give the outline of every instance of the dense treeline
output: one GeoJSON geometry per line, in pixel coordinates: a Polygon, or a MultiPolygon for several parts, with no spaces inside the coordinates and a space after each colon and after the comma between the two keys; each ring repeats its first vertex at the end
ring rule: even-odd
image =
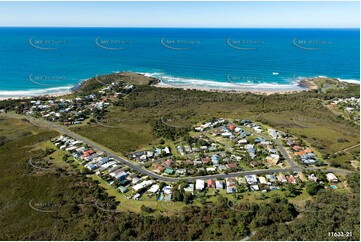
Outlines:
{"type": "MultiPolygon", "coordinates": [[[[56,136],[56,132],[42,131],[34,135],[16,138],[0,147],[0,188],[2,192],[0,199],[0,240],[7,240],[238,240],[249,234],[252,229],[262,226],[268,226],[274,223],[290,221],[298,214],[293,206],[285,199],[279,199],[275,202],[259,204],[246,202],[238,205],[230,204],[228,200],[220,196],[216,202],[205,204],[201,206],[187,206],[181,212],[162,214],[150,208],[143,208],[143,213],[137,214],[129,212],[114,213],[117,204],[113,197],[109,196],[96,182],[87,177],[85,172],[68,168],[57,167],[55,162],[42,167],[32,166],[29,160],[36,157],[45,157],[55,151],[53,150],[33,149],[45,141],[56,136]]],[[[30,131],[34,129],[30,124],[25,124],[30,131]]]]}
{"type": "MultiPolygon", "coordinates": [[[[359,240],[359,196],[360,178],[358,173],[351,174],[347,179],[351,191],[341,191],[329,189],[316,189],[314,200],[306,203],[303,208],[297,209],[284,198],[277,196],[271,197],[270,201],[256,203],[240,200],[239,204],[230,203],[226,198],[219,196],[215,202],[206,204],[202,206],[187,206],[181,212],[161,214],[157,211],[150,208],[144,208],[142,213],[121,212],[117,213],[112,212],[118,204],[97,183],[86,176],[86,172],[65,168],[57,167],[55,162],[43,169],[39,169],[29,164],[29,159],[33,157],[44,157],[54,151],[39,149],[41,142],[46,141],[56,136],[57,132],[49,132],[27,123],[8,122],[6,126],[11,125],[17,126],[22,125],[34,135],[16,136],[0,147],[0,187],[2,196],[0,196],[0,240],[7,240],[240,240],[252,231],[257,231],[252,239],[273,240],[359,240]],[[328,236],[328,232],[340,232],[352,232],[353,238],[328,236]],[[54,212],[41,212],[30,207],[31,204],[41,210],[50,210],[54,212]]],[[[4,137],[9,137],[8,133],[1,131],[4,137]]],[[[2,120],[0,131],[5,127],[2,120]]]]}
{"type": "Polygon", "coordinates": [[[348,178],[348,182],[352,191],[353,192],[343,192],[327,189],[320,190],[312,202],[307,202],[304,209],[301,213],[301,215],[290,223],[275,223],[266,228],[267,227],[260,228],[253,239],[260,240],[296,240],[300,241],[305,240],[317,240],[321,241],[328,240],[332,241],[337,240],[346,240],[359,241],[360,237],[360,196],[359,192],[360,188],[360,173],[353,173],[348,178]],[[343,232],[344,236],[335,237],[332,233],[336,233],[343,232]],[[353,236],[346,236],[346,234],[351,232],[353,236]]]}

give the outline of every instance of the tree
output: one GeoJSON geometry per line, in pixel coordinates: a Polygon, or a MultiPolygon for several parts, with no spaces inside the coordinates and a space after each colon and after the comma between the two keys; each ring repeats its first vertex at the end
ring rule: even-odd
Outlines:
{"type": "Polygon", "coordinates": [[[313,196],[317,194],[318,192],[318,191],[322,189],[322,186],[318,183],[313,182],[310,182],[306,183],[306,189],[307,193],[313,196]]]}
{"type": "Polygon", "coordinates": [[[147,206],[143,205],[141,207],[141,211],[148,213],[151,213],[155,211],[151,208],[147,206]]]}

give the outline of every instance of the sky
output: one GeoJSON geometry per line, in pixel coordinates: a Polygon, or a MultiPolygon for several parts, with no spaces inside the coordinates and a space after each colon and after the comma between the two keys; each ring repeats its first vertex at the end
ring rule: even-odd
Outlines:
{"type": "Polygon", "coordinates": [[[219,28],[223,27],[232,28],[360,28],[360,2],[356,2],[0,2],[0,26],[75,27],[200,27],[219,28]]]}

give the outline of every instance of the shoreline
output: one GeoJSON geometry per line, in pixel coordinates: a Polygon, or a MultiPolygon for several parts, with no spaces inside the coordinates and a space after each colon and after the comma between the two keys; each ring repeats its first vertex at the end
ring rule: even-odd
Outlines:
{"type": "Polygon", "coordinates": [[[296,86],[295,84],[295,89],[286,89],[278,88],[280,89],[274,88],[274,91],[270,88],[259,88],[258,90],[254,90],[258,87],[256,85],[252,86],[238,86],[238,88],[230,89],[232,88],[219,88],[205,87],[188,85],[184,85],[168,84],[161,82],[151,85],[158,88],[176,88],[186,90],[195,90],[212,92],[233,93],[247,93],[247,92],[255,94],[264,94],[268,95],[277,93],[282,94],[292,93],[306,91],[311,90],[310,88],[304,87],[298,85],[296,86]]]}
{"type": "MultiPolygon", "coordinates": [[[[232,85],[230,86],[221,86],[221,81],[219,87],[214,87],[198,85],[186,84],[171,84],[163,82],[160,78],[145,73],[135,72],[131,72],[147,77],[157,79],[158,82],[150,85],[159,88],[176,88],[186,90],[195,90],[212,92],[231,93],[250,93],[262,95],[279,94],[284,94],[297,93],[305,91],[314,90],[318,88],[314,81],[315,78],[329,78],[329,77],[320,76],[318,77],[303,78],[297,81],[297,83],[288,85],[276,84],[261,84],[249,85],[245,84],[245,85],[234,83],[227,83],[232,85]]],[[[71,87],[66,87],[71,90],[69,90],[62,92],[28,95],[30,94],[18,95],[4,95],[4,97],[0,97],[0,101],[7,100],[22,100],[31,99],[35,97],[60,97],[72,94],[74,94],[79,87],[85,82],[86,82],[95,77],[91,77],[86,79],[81,80],[79,83],[75,84],[71,87]]],[[[337,80],[342,83],[361,85],[355,80],[349,81],[344,79],[336,78],[330,78],[331,79],[337,80]]],[[[27,92],[32,90],[19,90],[18,92],[22,91],[27,92]]],[[[116,73],[127,73],[129,72],[123,71],[116,73]]],[[[114,74],[115,73],[105,74],[106,75],[114,74]]]]}
{"type": "Polygon", "coordinates": [[[25,99],[23,100],[30,99],[31,99],[35,97],[60,97],[72,94],[74,93],[74,90],[70,91],[61,93],[48,94],[36,95],[32,96],[26,95],[22,96],[4,97],[0,97],[0,101],[9,100],[20,100],[25,99]]]}

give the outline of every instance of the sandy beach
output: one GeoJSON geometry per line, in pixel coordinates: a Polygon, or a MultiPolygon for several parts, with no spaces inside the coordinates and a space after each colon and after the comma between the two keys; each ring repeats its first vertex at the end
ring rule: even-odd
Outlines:
{"type": "Polygon", "coordinates": [[[20,96],[4,97],[0,97],[0,101],[4,100],[13,99],[25,99],[23,100],[29,99],[33,99],[35,97],[40,97],[38,96],[46,97],[44,96],[49,97],[60,97],[64,96],[75,93],[73,91],[69,91],[69,92],[60,93],[50,94],[39,95],[29,96],[20,96]]]}
{"type": "Polygon", "coordinates": [[[310,88],[298,86],[295,86],[295,89],[291,90],[280,90],[283,88],[281,87],[278,89],[261,89],[257,90],[257,86],[245,86],[243,87],[239,85],[235,85],[235,89],[227,88],[220,88],[218,89],[214,88],[197,86],[177,85],[172,85],[159,82],[159,83],[152,85],[159,88],[180,88],[186,90],[196,90],[214,92],[221,92],[236,93],[240,93],[251,92],[249,93],[268,95],[276,93],[283,94],[299,92],[310,90],[310,88]]]}

